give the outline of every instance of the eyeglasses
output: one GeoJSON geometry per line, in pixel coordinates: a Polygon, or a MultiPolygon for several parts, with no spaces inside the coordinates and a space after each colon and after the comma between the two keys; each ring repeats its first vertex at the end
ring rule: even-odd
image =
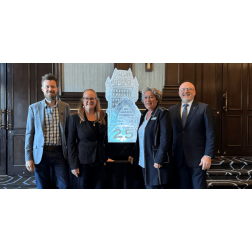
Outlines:
{"type": "Polygon", "coordinates": [[[179,89],[179,91],[183,92],[187,90],[188,91],[193,91],[195,89],[189,88],[181,88],[183,89],[179,89]]]}
{"type": "Polygon", "coordinates": [[[97,99],[95,98],[91,98],[83,97],[83,100],[88,101],[93,101],[97,99]]]}

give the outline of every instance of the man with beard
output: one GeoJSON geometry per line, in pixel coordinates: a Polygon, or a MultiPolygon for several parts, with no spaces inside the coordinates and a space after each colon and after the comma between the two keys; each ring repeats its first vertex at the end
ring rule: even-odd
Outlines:
{"type": "Polygon", "coordinates": [[[49,73],[42,77],[42,85],[41,89],[44,94],[45,99],[29,106],[26,130],[25,149],[25,154],[26,168],[31,172],[35,171],[36,184],[38,189],[45,189],[54,188],[51,186],[55,183],[51,181],[51,175],[55,175],[56,182],[55,180],[56,188],[63,189],[67,189],[69,186],[69,175],[67,157],[67,143],[66,145],[68,123],[70,116],[70,105],[55,99],[59,89],[57,86],[57,79],[53,74],[49,73]]]}
{"type": "Polygon", "coordinates": [[[211,160],[214,156],[215,134],[215,121],[213,113],[209,105],[195,101],[194,97],[196,94],[195,88],[193,84],[189,82],[183,82],[179,89],[179,95],[182,101],[182,102],[169,108],[172,121],[173,131],[173,150],[174,156],[179,172],[180,187],[183,189],[198,189],[207,188],[206,179],[206,171],[211,167],[211,160]]]}

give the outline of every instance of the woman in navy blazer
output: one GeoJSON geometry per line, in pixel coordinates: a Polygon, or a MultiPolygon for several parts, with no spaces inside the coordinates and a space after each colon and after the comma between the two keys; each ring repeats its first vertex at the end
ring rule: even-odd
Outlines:
{"type": "Polygon", "coordinates": [[[106,162],[106,154],[107,132],[105,112],[100,109],[100,104],[95,91],[91,89],[88,89],[84,91],[78,111],[78,114],[72,115],[69,122],[67,147],[68,145],[68,154],[71,171],[77,178],[77,187],[80,189],[102,189],[102,183],[105,179],[105,173],[104,162],[106,162]]]}
{"type": "Polygon", "coordinates": [[[162,98],[162,92],[157,89],[147,87],[142,92],[142,101],[146,108],[141,117],[138,132],[137,141],[129,159],[132,164],[135,156],[136,165],[138,172],[140,168],[144,180],[146,189],[160,189],[169,188],[173,177],[172,172],[172,137],[173,135],[170,115],[168,110],[159,106],[162,98]]]}

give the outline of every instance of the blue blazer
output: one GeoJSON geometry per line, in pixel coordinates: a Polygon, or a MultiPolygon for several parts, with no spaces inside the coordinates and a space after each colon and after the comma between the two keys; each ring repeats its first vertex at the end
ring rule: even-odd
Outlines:
{"type": "MultiPolygon", "coordinates": [[[[158,105],[152,113],[150,118],[146,126],[144,136],[145,160],[144,178],[146,185],[157,185],[168,184],[172,179],[172,138],[173,134],[172,129],[170,114],[168,110],[159,106],[158,105]],[[154,163],[162,164],[162,168],[158,169],[154,168],[154,163]]],[[[134,153],[135,151],[136,176],[142,173],[141,168],[138,164],[139,160],[139,140],[137,134],[137,140],[131,156],[134,157],[134,153]]],[[[148,110],[145,110],[141,116],[140,121],[139,128],[143,122],[143,121],[148,110]]]]}
{"type": "MultiPolygon", "coordinates": [[[[44,119],[45,99],[29,106],[28,113],[27,123],[26,127],[25,148],[25,161],[33,160],[35,164],[39,164],[41,161],[43,153],[44,141],[44,135],[43,133],[45,124],[44,119]]],[[[62,143],[62,149],[65,159],[67,159],[67,143],[66,141],[67,129],[70,116],[70,109],[69,104],[65,103],[61,101],[57,100],[59,112],[60,126],[60,131],[62,143]]]]}
{"type": "Polygon", "coordinates": [[[206,104],[195,101],[193,101],[185,126],[183,128],[182,121],[180,112],[181,108],[181,103],[180,103],[169,108],[170,113],[172,121],[173,133],[173,153],[177,166],[182,166],[183,157],[184,156],[189,167],[200,167],[199,165],[202,157],[205,155],[214,158],[215,140],[215,121],[213,113],[210,106],[206,104]]]}

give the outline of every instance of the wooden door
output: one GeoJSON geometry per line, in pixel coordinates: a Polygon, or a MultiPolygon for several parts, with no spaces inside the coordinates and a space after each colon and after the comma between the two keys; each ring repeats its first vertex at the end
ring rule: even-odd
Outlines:
{"type": "Polygon", "coordinates": [[[5,175],[7,174],[6,165],[7,164],[6,159],[6,150],[7,146],[6,131],[6,64],[1,63],[0,66],[0,175],[5,175]]]}
{"type": "Polygon", "coordinates": [[[8,127],[6,132],[7,134],[7,175],[30,175],[32,174],[25,169],[25,138],[26,124],[29,105],[43,99],[44,97],[41,88],[41,78],[44,74],[52,72],[52,63],[40,64],[11,64],[7,64],[7,111],[8,127]]]}
{"type": "Polygon", "coordinates": [[[216,140],[215,143],[215,155],[221,155],[222,151],[222,140],[221,136],[222,132],[222,112],[223,114],[222,105],[222,63],[201,63],[197,64],[196,73],[197,71],[196,90],[196,94],[195,98],[196,100],[204,103],[209,104],[213,112],[215,119],[216,140]]]}
{"type": "Polygon", "coordinates": [[[252,68],[251,64],[245,63],[224,63],[223,66],[223,102],[222,125],[222,140],[223,150],[222,155],[235,156],[252,156],[252,100],[251,96],[252,92],[252,68]]]}

